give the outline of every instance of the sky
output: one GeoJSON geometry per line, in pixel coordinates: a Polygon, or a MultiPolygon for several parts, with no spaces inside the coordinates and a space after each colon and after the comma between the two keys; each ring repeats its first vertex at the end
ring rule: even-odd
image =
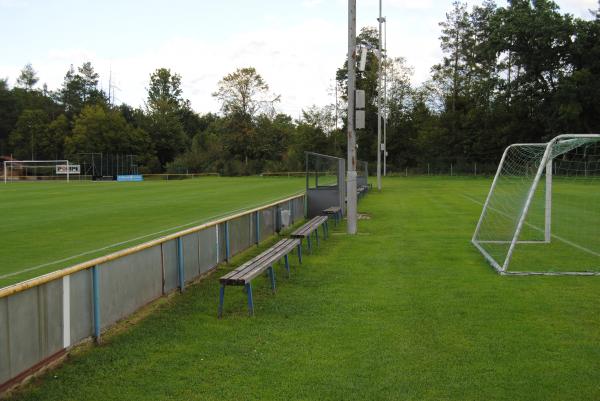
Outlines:
{"type": "MultiPolygon", "coordinates": [[[[334,102],[334,72],[344,63],[347,46],[347,0],[107,0],[0,0],[0,77],[7,78],[12,86],[24,64],[31,63],[40,77],[39,88],[45,82],[51,90],[59,88],[70,65],[78,66],[89,60],[100,75],[100,84],[107,92],[110,75],[117,103],[124,102],[136,107],[144,105],[150,74],[157,68],[166,67],[182,76],[183,96],[191,101],[192,108],[199,113],[219,112],[219,105],[212,95],[220,79],[237,68],[254,66],[268,84],[272,92],[282,96],[278,110],[298,118],[302,109],[314,104],[321,106],[334,102]]],[[[439,47],[440,28],[438,24],[451,8],[452,0],[383,0],[383,15],[387,20],[387,47],[389,56],[406,58],[415,71],[413,81],[416,85],[428,78],[431,67],[443,57],[439,47]]],[[[377,26],[378,0],[357,0],[357,27],[377,26]]],[[[590,19],[589,9],[598,9],[598,0],[556,0],[562,11],[581,18],[590,19]]],[[[468,5],[479,3],[471,0],[468,5]]]]}

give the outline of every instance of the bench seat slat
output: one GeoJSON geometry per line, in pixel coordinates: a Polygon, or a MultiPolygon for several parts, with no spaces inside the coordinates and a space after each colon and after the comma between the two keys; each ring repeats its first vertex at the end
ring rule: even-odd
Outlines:
{"type": "Polygon", "coordinates": [[[287,239],[280,241],[274,245],[270,248],[246,262],[227,275],[230,275],[240,271],[249,266],[261,261],[262,259],[270,257],[270,255],[277,252],[282,248],[288,247],[290,243],[296,243],[295,241],[287,239]]]}
{"type": "Polygon", "coordinates": [[[244,285],[260,274],[275,262],[283,257],[293,250],[300,243],[300,239],[286,239],[279,242],[269,249],[220,278],[221,284],[244,285]]]}
{"type": "Polygon", "coordinates": [[[259,270],[259,274],[263,270],[292,250],[297,244],[292,244],[294,245],[274,249],[259,258],[253,259],[232,272],[231,276],[225,278],[228,280],[238,282],[243,281],[248,281],[248,276],[252,275],[255,270],[259,270]]]}
{"type": "Polygon", "coordinates": [[[291,248],[291,249],[299,243],[293,240],[286,239],[279,242],[272,247],[248,261],[243,264],[234,270],[222,277],[222,279],[235,279],[239,276],[243,276],[246,272],[255,269],[258,264],[264,263],[276,256],[280,251],[282,249],[286,249],[291,248]]]}
{"type": "Polygon", "coordinates": [[[314,231],[328,219],[328,216],[317,216],[312,219],[304,225],[298,229],[294,231],[291,235],[291,237],[296,238],[301,238],[306,237],[314,231]]]}
{"type": "Polygon", "coordinates": [[[241,285],[245,284],[253,279],[260,274],[275,262],[283,257],[291,251],[296,245],[295,245],[286,249],[281,249],[276,253],[271,255],[270,259],[264,259],[260,262],[255,264],[254,268],[246,270],[244,274],[237,277],[229,281],[241,285]]]}

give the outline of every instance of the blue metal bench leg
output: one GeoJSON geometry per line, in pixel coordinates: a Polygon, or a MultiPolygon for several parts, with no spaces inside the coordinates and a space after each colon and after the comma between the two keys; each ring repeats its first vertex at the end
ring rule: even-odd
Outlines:
{"type": "Polygon", "coordinates": [[[219,304],[218,311],[218,318],[222,318],[224,300],[225,290],[225,285],[222,284],[220,288],[219,304]]]}
{"type": "Polygon", "coordinates": [[[245,283],[245,288],[247,295],[248,300],[248,304],[249,316],[253,316],[254,314],[254,308],[253,301],[252,288],[251,283],[247,283],[246,285],[245,283]]]}
{"type": "Polygon", "coordinates": [[[309,254],[312,254],[311,236],[311,235],[310,233],[307,238],[307,239],[309,254]]]}
{"type": "Polygon", "coordinates": [[[288,279],[290,276],[290,268],[288,255],[286,254],[284,258],[285,260],[285,266],[287,271],[288,279]]]}
{"type": "Polygon", "coordinates": [[[297,247],[298,258],[299,260],[299,264],[302,264],[302,243],[300,242],[297,247]]]}
{"type": "Polygon", "coordinates": [[[318,227],[315,231],[316,243],[317,248],[319,246],[319,242],[318,227]]]}
{"type": "Polygon", "coordinates": [[[271,284],[272,292],[275,293],[276,286],[275,277],[275,272],[273,266],[270,266],[268,270],[269,272],[270,280],[271,284]]]}
{"type": "Polygon", "coordinates": [[[269,274],[271,283],[272,292],[275,293],[275,275],[274,270],[272,266],[271,265],[268,269],[269,274]]]}
{"type": "Polygon", "coordinates": [[[323,231],[324,239],[327,239],[328,237],[328,223],[326,220],[323,226],[323,231]]]}

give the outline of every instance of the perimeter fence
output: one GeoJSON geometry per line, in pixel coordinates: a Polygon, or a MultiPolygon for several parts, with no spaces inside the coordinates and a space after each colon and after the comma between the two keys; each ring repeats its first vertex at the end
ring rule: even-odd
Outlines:
{"type": "Polygon", "coordinates": [[[415,176],[492,176],[496,173],[497,167],[497,163],[445,163],[433,162],[431,163],[424,163],[417,165],[408,167],[404,166],[398,168],[394,166],[388,165],[386,170],[386,175],[391,176],[405,176],[403,177],[415,176]]]}
{"type": "Polygon", "coordinates": [[[273,203],[210,222],[124,250],[20,283],[0,289],[0,394],[32,373],[64,355],[70,348],[90,338],[99,341],[102,332],[120,320],[129,316],[141,307],[177,289],[183,291],[186,285],[214,269],[221,263],[229,261],[231,257],[272,236],[281,229],[305,218],[305,194],[299,194],[273,203]]]}

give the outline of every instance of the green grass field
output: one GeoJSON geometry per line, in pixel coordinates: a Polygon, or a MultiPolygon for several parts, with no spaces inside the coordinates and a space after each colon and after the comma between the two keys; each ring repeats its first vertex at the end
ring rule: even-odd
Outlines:
{"type": "Polygon", "coordinates": [[[257,177],[235,178],[206,177],[179,181],[149,181],[140,183],[110,182],[63,182],[13,183],[0,186],[0,209],[3,223],[0,232],[0,281],[1,287],[122,249],[210,220],[218,216],[278,199],[304,189],[305,181],[301,178],[265,178],[257,177]]]}
{"type": "MultiPolygon", "coordinates": [[[[384,180],[384,192],[371,192],[358,206],[371,219],[359,221],[359,235],[348,237],[341,226],[313,255],[307,255],[302,266],[293,263],[292,279],[286,279],[278,266],[278,293],[271,296],[266,278],[258,278],[255,283],[256,317],[247,318],[245,296],[239,288],[228,288],[223,320],[216,319],[219,277],[234,266],[225,267],[182,294],[158,301],[137,325],[122,325],[104,338],[104,345],[83,347],[62,366],[40,377],[13,398],[19,400],[413,400],[599,400],[600,392],[600,277],[500,277],[469,242],[482,206],[460,195],[483,201],[491,181],[482,179],[398,178],[384,180]]],[[[260,251],[256,249],[234,261],[233,265],[260,251]]]]}

